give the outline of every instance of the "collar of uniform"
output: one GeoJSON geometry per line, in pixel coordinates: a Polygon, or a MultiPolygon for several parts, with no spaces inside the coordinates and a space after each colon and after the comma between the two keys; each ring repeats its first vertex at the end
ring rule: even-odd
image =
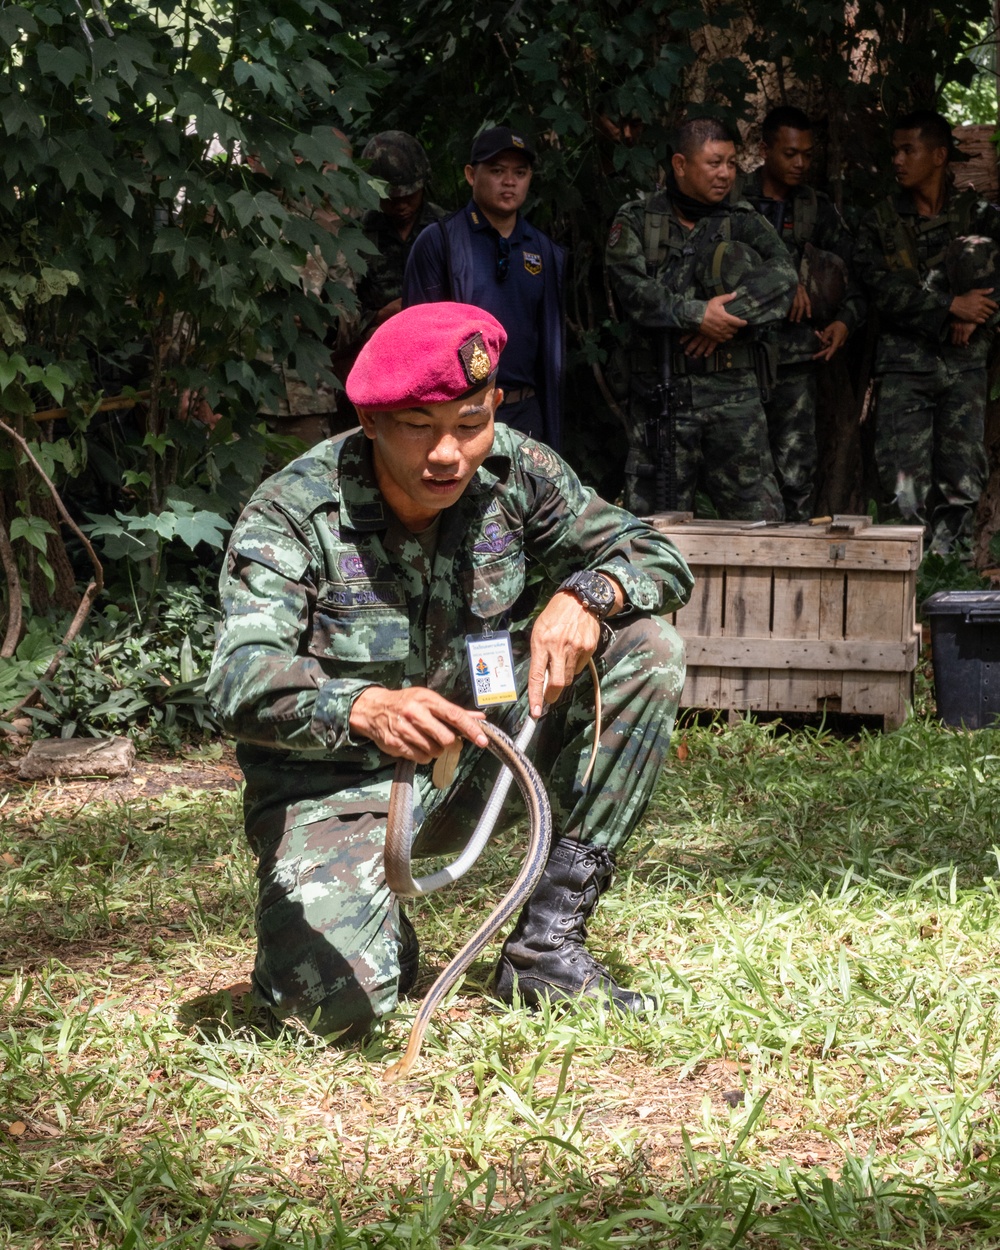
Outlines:
{"type": "MultiPolygon", "coordinates": [[[[471,230],[475,232],[491,231],[495,234],[499,234],[473,199],[469,201],[466,210],[467,220],[471,230]]],[[[508,238],[511,243],[520,242],[528,234],[528,225],[519,212],[514,228],[508,238]]]]}
{"type": "Polygon", "coordinates": [[[370,440],[360,431],[344,440],[339,461],[339,514],[342,527],[360,531],[384,530],[391,519],[391,513],[384,501],[375,478],[370,440]]]}
{"type": "MultiPolygon", "coordinates": [[[[339,462],[339,516],[342,527],[364,532],[384,530],[392,518],[392,512],[385,503],[375,478],[370,439],[360,432],[344,439],[339,462]]],[[[510,473],[511,463],[510,457],[502,453],[491,453],[484,461],[464,492],[463,496],[477,496],[492,493],[498,484],[506,481],[510,473]]]]}
{"type": "MultiPolygon", "coordinates": [[[[911,216],[915,217],[920,216],[915,201],[912,191],[902,188],[893,194],[892,199],[897,212],[901,215],[911,216]]],[[[956,193],[954,186],[946,186],[944,199],[939,216],[947,212],[952,199],[956,193]]],[[[934,220],[929,218],[925,220],[934,220]]]]}

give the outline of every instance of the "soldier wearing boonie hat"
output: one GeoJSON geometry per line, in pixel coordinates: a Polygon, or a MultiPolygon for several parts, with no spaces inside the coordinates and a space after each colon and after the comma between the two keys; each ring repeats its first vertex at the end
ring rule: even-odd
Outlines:
{"type": "Polygon", "coordinates": [[[363,232],[378,250],[376,255],[366,257],[366,272],[358,285],[360,316],[350,333],[350,345],[341,345],[339,376],[345,376],[345,363],[352,362],[361,343],[371,330],[400,310],[403,278],[407,260],[414,244],[421,232],[445,216],[445,210],[430,200],[428,190],[431,174],[430,162],[422,146],[414,136],[399,130],[388,130],[375,135],[360,153],[370,175],[387,184],[378,208],[366,211],[361,222],[363,232]]]}
{"type": "Polygon", "coordinates": [[[234,529],[220,586],[224,619],[207,687],[214,709],[238,742],[238,758],[247,779],[244,825],[259,864],[255,997],[281,1019],[293,1017],[322,1035],[361,1036],[415,984],[418,953],[416,934],[385,885],[381,864],[390,786],[397,758],[416,760],[421,825],[415,854],[454,851],[472,831],[495,775],[474,705],[483,693],[481,670],[469,671],[467,640],[502,647],[518,675],[511,703],[486,698],[487,714],[508,731],[545,711],[531,750],[552,802],[555,836],[550,861],[502,951],[494,989],[506,1002],[592,998],[621,1010],[649,1010],[651,998],[620,986],[584,947],[586,921],[611,878],[616,853],[637,827],[665,757],[684,674],[682,641],[665,618],[689,597],[692,576],[674,547],[647,524],[596,497],[551,449],[493,421],[502,397],[496,379],[507,336],[496,318],[474,306],[445,302],[408,308],[378,329],[360,353],[346,385],[363,429],[321,444],[260,486],[234,529]],[[547,602],[530,629],[516,628],[507,653],[503,632],[522,618],[527,563],[544,573],[547,602]],[[595,652],[600,658],[603,713],[595,773],[583,786],[596,713],[592,683],[573,678],[595,652]],[[427,766],[458,738],[465,742],[455,782],[446,792],[433,789],[427,766]]]}
{"type": "Polygon", "coordinates": [[[857,265],[880,317],[874,368],[877,384],[875,452],[881,490],[880,511],[924,526],[931,549],[941,554],[970,539],[975,508],[985,484],[984,418],[987,395],[987,356],[997,327],[1000,292],[996,279],[996,246],[1000,241],[1000,210],[971,188],[957,189],[951,165],[967,159],[957,145],[949,123],[941,114],[921,110],[899,119],[892,134],[893,170],[899,189],[865,216],[859,230],[857,265]]]}
{"type": "Polygon", "coordinates": [[[565,251],[521,215],[536,160],[535,148],[525,133],[506,125],[486,128],[474,138],[464,174],[473,196],[465,207],[444,218],[435,229],[426,231],[415,243],[403,280],[403,303],[407,306],[442,300],[466,301],[488,309],[507,330],[508,340],[498,379],[505,394],[504,420],[513,427],[540,439],[559,451],[562,443],[562,397],[564,366],[564,291],[565,251]]]}

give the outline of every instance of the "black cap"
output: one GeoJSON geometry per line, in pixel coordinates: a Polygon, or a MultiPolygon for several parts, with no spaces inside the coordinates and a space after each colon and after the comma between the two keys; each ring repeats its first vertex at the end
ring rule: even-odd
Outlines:
{"type": "Polygon", "coordinates": [[[534,164],[536,157],[534,149],[528,140],[508,127],[498,126],[483,131],[473,140],[469,163],[473,165],[490,160],[501,153],[509,150],[523,153],[530,164],[534,164]]]}

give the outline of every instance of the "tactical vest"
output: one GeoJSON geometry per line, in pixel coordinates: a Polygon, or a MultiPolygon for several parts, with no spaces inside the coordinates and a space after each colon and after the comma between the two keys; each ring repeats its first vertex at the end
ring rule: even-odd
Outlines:
{"type": "MultiPolygon", "coordinates": [[[[689,239],[674,231],[673,238],[668,225],[664,232],[664,223],[675,219],[671,213],[652,212],[647,208],[644,213],[644,255],[647,267],[652,272],[666,266],[671,268],[686,259],[693,265],[695,249],[690,246],[689,239]]],[[[719,225],[714,237],[716,244],[711,269],[713,280],[717,283],[721,275],[721,265],[723,254],[723,245],[731,239],[731,217],[727,214],[719,219],[719,225]]]]}
{"type": "Polygon", "coordinates": [[[932,218],[920,218],[915,226],[898,212],[893,199],[885,199],[876,206],[875,215],[882,250],[887,267],[891,271],[913,270],[921,274],[941,263],[944,255],[944,248],[922,262],[920,256],[920,243],[922,236],[940,228],[942,215],[946,219],[947,231],[946,243],[970,233],[972,216],[980,197],[974,189],[951,194],[944,213],[932,218]]]}
{"type": "MultiPolygon", "coordinates": [[[[817,227],[819,202],[817,192],[812,186],[803,185],[791,199],[792,209],[791,234],[792,240],[799,251],[812,239],[817,227]]],[[[729,197],[731,203],[735,204],[741,199],[748,198],[743,194],[748,176],[739,172],[729,197]]],[[[788,243],[784,236],[789,227],[786,220],[781,231],[782,241],[788,243]]],[[[760,212],[757,203],[757,197],[748,200],[760,212]]],[[[768,214],[761,212],[761,215],[770,220],[768,214]]]]}

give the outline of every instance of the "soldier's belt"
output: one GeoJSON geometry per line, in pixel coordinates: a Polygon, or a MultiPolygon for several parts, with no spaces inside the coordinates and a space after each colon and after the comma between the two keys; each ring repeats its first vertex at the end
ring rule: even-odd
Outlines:
{"type": "Polygon", "coordinates": [[[682,352],[672,352],[672,371],[674,375],[705,375],[735,369],[752,369],[756,367],[756,359],[754,345],[743,344],[733,347],[719,346],[709,356],[695,357],[689,356],[682,352]]]}

